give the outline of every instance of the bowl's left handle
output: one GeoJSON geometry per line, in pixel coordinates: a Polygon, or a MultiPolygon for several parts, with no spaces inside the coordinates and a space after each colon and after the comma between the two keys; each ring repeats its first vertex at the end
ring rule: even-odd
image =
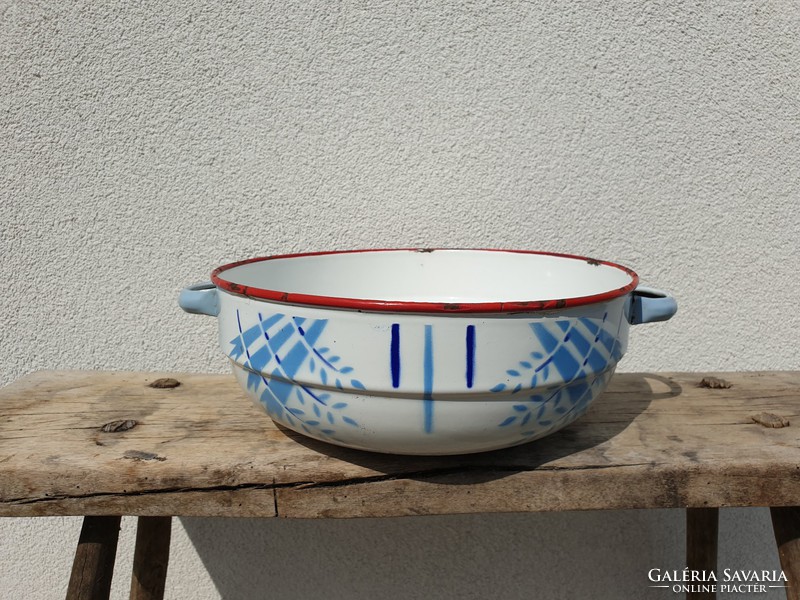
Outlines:
{"type": "Polygon", "coordinates": [[[216,286],[212,283],[207,281],[188,286],[181,291],[178,299],[178,303],[181,308],[188,313],[209,315],[210,316],[218,316],[220,311],[218,293],[216,286]]]}
{"type": "Polygon", "coordinates": [[[635,324],[648,323],[669,320],[677,311],[677,303],[674,297],[666,292],[652,288],[643,286],[638,286],[632,293],[632,304],[630,318],[630,323],[635,324]]]}

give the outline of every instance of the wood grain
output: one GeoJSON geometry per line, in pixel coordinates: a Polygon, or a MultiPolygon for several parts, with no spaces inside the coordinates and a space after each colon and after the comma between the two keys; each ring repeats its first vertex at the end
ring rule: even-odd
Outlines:
{"type": "Polygon", "coordinates": [[[774,533],[777,545],[781,567],[787,579],[786,586],[786,594],[787,600],[800,600],[800,506],[780,507],[770,509],[774,533]]]}
{"type": "Polygon", "coordinates": [[[796,504],[800,491],[800,441],[797,427],[765,428],[749,419],[753,413],[770,412],[795,423],[800,407],[800,372],[617,374],[608,389],[585,416],[557,434],[516,448],[474,455],[447,457],[411,457],[376,454],[331,446],[279,428],[245,397],[231,375],[75,371],[36,373],[0,390],[0,516],[85,515],[127,514],[156,516],[365,517],[428,514],[674,507],[783,506],[796,504]],[[708,375],[730,381],[730,389],[708,389],[697,386],[708,375]],[[172,389],[155,389],[147,385],[160,377],[176,378],[182,385],[172,389]],[[129,429],[102,431],[103,425],[120,421],[136,421],[129,429]]]}
{"type": "Polygon", "coordinates": [[[77,549],[75,554],[66,600],[108,600],[111,586],[121,520],[120,516],[89,516],[84,519],[77,549]]]}
{"type": "Polygon", "coordinates": [[[138,522],[130,593],[129,600],[163,600],[168,566],[171,534],[171,517],[139,517],[138,522]]]}
{"type": "MultiPolygon", "coordinates": [[[[687,508],[686,513],[686,566],[691,571],[698,571],[705,574],[717,571],[718,547],[718,538],[719,508],[687,508]]],[[[713,600],[717,597],[716,592],[710,591],[688,591],[686,595],[686,600],[713,600]]],[[[704,586],[695,586],[701,588],[704,586]]]]}

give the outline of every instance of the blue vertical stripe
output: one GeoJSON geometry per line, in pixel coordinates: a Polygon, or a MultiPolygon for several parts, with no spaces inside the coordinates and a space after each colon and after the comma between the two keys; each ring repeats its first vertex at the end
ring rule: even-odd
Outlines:
{"type": "Polygon", "coordinates": [[[400,325],[396,323],[391,325],[390,367],[391,369],[392,384],[393,388],[398,388],[400,384],[400,325]]]}
{"type": "Polygon", "coordinates": [[[468,325],[466,331],[466,384],[468,388],[472,388],[474,380],[475,356],[475,325],[468,325]]]}
{"type": "Polygon", "coordinates": [[[426,433],[431,433],[433,426],[433,400],[432,396],[434,368],[433,361],[433,352],[432,329],[432,325],[425,325],[425,332],[424,357],[424,429],[426,433]]]}

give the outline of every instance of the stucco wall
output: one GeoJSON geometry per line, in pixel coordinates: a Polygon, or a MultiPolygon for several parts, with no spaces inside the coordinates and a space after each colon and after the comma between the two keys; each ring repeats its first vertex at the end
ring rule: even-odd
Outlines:
{"type": "MultiPolygon", "coordinates": [[[[449,2],[371,7],[366,3],[201,3],[173,0],[126,7],[87,2],[1,2],[0,9],[0,249],[5,279],[0,304],[0,384],[40,368],[224,371],[226,363],[215,345],[214,320],[182,314],[175,305],[177,291],[223,262],[267,253],[363,247],[418,246],[513,247],[573,252],[615,260],[634,267],[645,282],[674,291],[681,311],[670,323],[635,328],[621,370],[798,369],[800,193],[800,8],[794,2],[449,2]]],[[[632,511],[601,514],[515,515],[324,522],[262,522],[185,519],[176,524],[167,593],[173,599],[286,598],[664,598],[665,591],[646,588],[648,568],[683,568],[680,511],[632,511]]],[[[0,520],[0,598],[63,598],[79,522],[75,519],[0,520]]],[[[721,567],[779,568],[764,511],[723,510],[721,567]]],[[[134,521],[125,520],[113,597],[127,594],[134,521]]]]}

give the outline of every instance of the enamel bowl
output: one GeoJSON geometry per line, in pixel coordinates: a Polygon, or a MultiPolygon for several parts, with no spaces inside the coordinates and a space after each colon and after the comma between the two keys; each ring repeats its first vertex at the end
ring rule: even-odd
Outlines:
{"type": "Polygon", "coordinates": [[[582,257],[527,251],[422,249],[334,252],[264,257],[225,265],[214,270],[210,281],[183,289],[178,302],[185,311],[218,317],[219,343],[244,391],[278,424],[315,439],[347,447],[397,454],[460,454],[498,449],[531,441],[557,431],[582,416],[607,385],[627,345],[629,325],[669,319],[676,311],[676,301],[666,293],[638,286],[638,275],[624,266],[582,257]]]}

